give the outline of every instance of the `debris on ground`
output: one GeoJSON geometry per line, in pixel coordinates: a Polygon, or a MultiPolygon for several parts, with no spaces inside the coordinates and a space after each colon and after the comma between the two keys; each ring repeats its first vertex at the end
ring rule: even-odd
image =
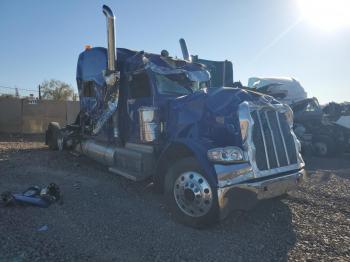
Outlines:
{"type": "Polygon", "coordinates": [[[313,157],[307,158],[305,163],[310,178],[296,190],[284,198],[263,201],[252,210],[238,214],[234,213],[220,224],[204,230],[196,230],[184,226],[173,221],[165,208],[162,195],[158,194],[151,188],[144,190],[146,183],[132,183],[106,170],[100,165],[83,156],[72,160],[72,156],[67,152],[49,151],[42,141],[25,140],[21,142],[15,138],[0,137],[0,158],[6,160],[0,162],[0,192],[10,189],[20,189],[25,185],[45,185],[51,181],[55,181],[68,200],[63,206],[52,206],[44,212],[38,208],[0,208],[0,261],[201,261],[324,261],[350,261],[350,154],[328,159],[313,157]],[[37,231],[44,225],[49,226],[47,231],[37,231]],[[80,167],[71,164],[74,160],[80,167]]]}
{"type": "Polygon", "coordinates": [[[7,191],[1,194],[1,199],[4,205],[8,206],[16,204],[25,204],[32,205],[45,208],[52,204],[60,199],[60,190],[58,186],[54,183],[50,183],[47,187],[41,188],[37,186],[32,186],[27,189],[21,193],[14,193],[7,191]]]}
{"type": "Polygon", "coordinates": [[[38,230],[39,232],[46,231],[48,230],[48,226],[46,225],[41,226],[38,230]]]}

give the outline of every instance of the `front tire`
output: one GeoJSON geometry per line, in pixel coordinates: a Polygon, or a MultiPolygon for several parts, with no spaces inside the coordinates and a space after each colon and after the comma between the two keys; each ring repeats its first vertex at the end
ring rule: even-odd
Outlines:
{"type": "Polygon", "coordinates": [[[172,214],[177,221],[181,223],[192,227],[199,228],[214,224],[219,221],[219,210],[217,192],[216,187],[212,181],[200,167],[194,157],[190,157],[177,161],[168,171],[165,180],[165,193],[168,206],[172,214]]]}

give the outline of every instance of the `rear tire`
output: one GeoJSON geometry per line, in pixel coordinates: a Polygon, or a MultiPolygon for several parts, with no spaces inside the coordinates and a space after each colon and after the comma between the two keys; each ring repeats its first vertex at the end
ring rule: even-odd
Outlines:
{"type": "Polygon", "coordinates": [[[194,157],[189,157],[177,161],[168,171],[165,178],[165,192],[167,204],[172,214],[177,221],[181,223],[192,227],[199,228],[217,223],[219,220],[219,210],[217,192],[216,187],[212,181],[200,167],[194,157]]]}
{"type": "Polygon", "coordinates": [[[59,148],[59,144],[58,142],[61,137],[60,127],[59,123],[55,122],[50,122],[48,126],[48,130],[46,132],[46,143],[51,150],[58,150],[59,148]]]}

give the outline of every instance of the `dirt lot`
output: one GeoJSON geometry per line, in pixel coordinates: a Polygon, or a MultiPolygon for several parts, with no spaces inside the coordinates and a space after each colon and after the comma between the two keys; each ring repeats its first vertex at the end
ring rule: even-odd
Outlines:
{"type": "Polygon", "coordinates": [[[0,261],[180,261],[346,261],[350,261],[350,156],[334,159],[307,159],[307,165],[310,178],[298,191],[289,194],[287,198],[282,200],[278,199],[262,202],[254,210],[234,214],[217,226],[203,230],[197,230],[183,226],[174,222],[163,203],[162,196],[155,193],[152,187],[146,183],[134,183],[109,172],[103,167],[84,157],[76,157],[67,152],[51,152],[39,138],[22,139],[2,136],[0,140],[0,193],[6,190],[21,191],[32,185],[46,185],[52,181],[59,185],[63,194],[63,203],[53,205],[46,209],[26,206],[4,207],[0,206],[0,261]],[[39,231],[43,226],[47,226],[47,230],[39,231]]]}

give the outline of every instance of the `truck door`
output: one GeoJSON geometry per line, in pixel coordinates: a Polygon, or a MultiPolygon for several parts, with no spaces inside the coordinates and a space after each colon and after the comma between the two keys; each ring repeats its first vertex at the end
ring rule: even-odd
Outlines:
{"type": "Polygon", "coordinates": [[[140,122],[140,117],[139,113],[140,109],[154,106],[153,105],[153,94],[154,94],[150,79],[146,72],[142,71],[132,75],[128,82],[127,110],[127,121],[128,131],[126,134],[125,142],[136,143],[142,143],[141,139],[140,122]]]}

